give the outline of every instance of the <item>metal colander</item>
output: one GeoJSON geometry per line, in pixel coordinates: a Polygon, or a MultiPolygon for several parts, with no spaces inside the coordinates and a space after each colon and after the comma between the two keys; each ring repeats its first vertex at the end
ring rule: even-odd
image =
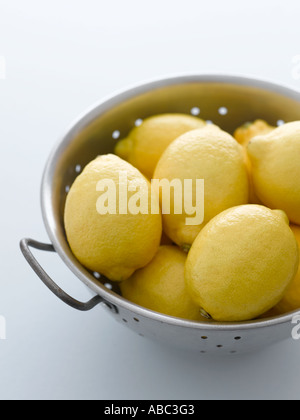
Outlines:
{"type": "Polygon", "coordinates": [[[99,274],[87,271],[73,256],[66,239],[63,220],[65,200],[71,185],[84,167],[99,154],[112,153],[118,139],[126,136],[135,125],[139,125],[144,118],[157,114],[170,113],[181,113],[197,115],[203,119],[211,121],[230,133],[245,122],[262,118],[272,125],[291,121],[300,120],[300,93],[284,87],[262,81],[245,78],[226,76],[184,75],[155,81],[137,86],[106,99],[82,116],[70,129],[54,150],[47,163],[42,182],[41,199],[44,222],[52,245],[45,244],[29,239],[22,239],[21,244],[22,252],[32,268],[49,289],[68,305],[83,311],[89,310],[102,302],[114,318],[141,335],[176,346],[204,353],[214,353],[233,354],[254,350],[291,337],[293,313],[271,318],[239,323],[194,322],[164,315],[141,307],[126,300],[119,294],[117,286],[99,274]],[[83,303],[74,299],[58,287],[42,268],[31,252],[31,248],[47,251],[56,251],[71,270],[95,295],[89,302],[83,303]]]}

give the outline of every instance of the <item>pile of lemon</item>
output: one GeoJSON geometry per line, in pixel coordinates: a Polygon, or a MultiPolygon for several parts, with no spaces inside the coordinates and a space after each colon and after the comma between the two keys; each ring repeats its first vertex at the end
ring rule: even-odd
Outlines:
{"type": "Polygon", "coordinates": [[[65,230],[71,249],[81,264],[91,271],[100,273],[112,281],[119,282],[123,298],[148,309],[172,316],[197,321],[207,318],[217,321],[233,322],[255,319],[267,313],[280,314],[300,308],[300,279],[299,258],[300,236],[300,122],[288,123],[276,128],[260,120],[238,127],[233,136],[214,125],[207,123],[196,117],[178,114],[165,114],[147,118],[118,143],[113,154],[99,156],[87,166],[75,181],[67,197],[65,209],[65,230]],[[185,210],[178,214],[172,206],[170,212],[163,212],[160,194],[154,196],[150,179],[204,180],[204,222],[200,225],[187,225],[185,210]],[[147,198],[149,203],[157,202],[158,212],[131,213],[124,211],[101,213],[96,209],[101,189],[98,182],[109,179],[116,187],[116,197],[120,199],[120,172],[126,173],[131,186],[123,197],[123,211],[134,194],[132,186],[141,186],[139,200],[147,198]]]}

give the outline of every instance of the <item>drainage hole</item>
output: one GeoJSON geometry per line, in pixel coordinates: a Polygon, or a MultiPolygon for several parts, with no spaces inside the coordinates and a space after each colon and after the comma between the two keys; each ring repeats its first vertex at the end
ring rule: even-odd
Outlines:
{"type": "Polygon", "coordinates": [[[192,112],[190,113],[194,116],[199,116],[201,112],[200,108],[198,107],[193,107],[190,112],[192,112]]]}
{"type": "Polygon", "coordinates": [[[140,119],[140,118],[135,121],[135,126],[138,127],[142,125],[143,121],[143,119],[140,119]]]}
{"type": "Polygon", "coordinates": [[[228,109],[225,107],[220,107],[218,111],[220,115],[224,116],[228,114],[228,109]]]}
{"type": "Polygon", "coordinates": [[[79,174],[81,172],[82,168],[80,164],[77,164],[75,168],[75,172],[79,174]]]}
{"type": "Polygon", "coordinates": [[[112,133],[113,140],[114,139],[116,140],[119,139],[121,134],[120,131],[116,130],[112,133]]]}

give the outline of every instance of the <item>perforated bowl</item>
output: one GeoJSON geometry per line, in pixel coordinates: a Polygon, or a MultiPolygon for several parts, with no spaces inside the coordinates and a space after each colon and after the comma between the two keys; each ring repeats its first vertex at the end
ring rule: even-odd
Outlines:
{"type": "Polygon", "coordinates": [[[116,286],[98,274],[87,271],[73,256],[66,239],[63,221],[64,205],[70,187],[85,165],[99,155],[113,152],[117,139],[126,136],[131,129],[145,118],[153,115],[165,113],[181,113],[197,115],[203,119],[211,121],[230,133],[237,127],[246,122],[261,118],[273,125],[300,119],[300,93],[291,89],[267,82],[253,79],[230,76],[194,75],[185,75],[153,81],[131,88],[106,99],[83,115],[69,130],[55,148],[49,159],[43,176],[41,194],[42,213],[51,244],[45,244],[29,239],[22,239],[21,249],[25,257],[35,272],[52,292],[70,306],[83,311],[89,310],[101,302],[116,320],[141,335],[176,346],[194,350],[203,353],[220,353],[233,354],[254,350],[291,337],[295,312],[272,318],[240,323],[193,322],[156,313],[134,304],[121,297],[116,286]],[[31,248],[49,251],[56,251],[70,269],[95,295],[89,302],[83,303],[74,299],[58,287],[42,268],[31,252],[31,248]]]}

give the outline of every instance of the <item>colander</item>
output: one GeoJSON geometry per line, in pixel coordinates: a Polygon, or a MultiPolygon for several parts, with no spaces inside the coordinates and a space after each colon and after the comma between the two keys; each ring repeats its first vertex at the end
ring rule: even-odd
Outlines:
{"type": "Polygon", "coordinates": [[[46,244],[30,239],[22,239],[21,249],[27,261],[46,286],[60,299],[77,310],[86,311],[101,303],[116,320],[140,335],[161,341],[167,344],[203,353],[234,354],[255,350],[292,337],[293,318],[298,312],[294,312],[281,316],[239,323],[194,322],[164,315],[141,307],[126,300],[120,295],[117,285],[112,283],[98,273],[93,273],[84,268],[72,254],[65,236],[63,217],[65,201],[71,185],[87,163],[100,154],[112,153],[118,139],[126,136],[133,127],[140,124],[144,118],[157,114],[170,113],[182,113],[196,115],[219,126],[226,131],[233,133],[234,129],[244,123],[260,118],[275,126],[289,121],[300,120],[300,93],[291,89],[265,81],[233,76],[209,75],[183,75],[153,81],[136,86],[108,98],[87,112],[74,123],[63,138],[54,149],[47,162],[42,181],[41,200],[43,219],[52,244],[46,244]],[[80,302],[67,294],[48,276],[32,253],[31,248],[53,252],[57,252],[67,266],[90,290],[95,295],[89,302],[80,302]]]}

